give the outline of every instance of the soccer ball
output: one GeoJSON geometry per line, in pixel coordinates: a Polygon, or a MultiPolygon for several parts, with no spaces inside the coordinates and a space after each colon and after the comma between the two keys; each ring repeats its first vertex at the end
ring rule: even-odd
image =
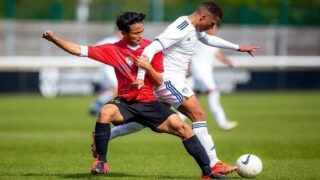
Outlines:
{"type": "Polygon", "coordinates": [[[241,177],[248,178],[253,178],[257,176],[261,173],[263,166],[262,167],[262,162],[258,156],[251,154],[245,154],[243,155],[242,155],[237,159],[236,164],[238,167],[237,172],[241,177]]]}

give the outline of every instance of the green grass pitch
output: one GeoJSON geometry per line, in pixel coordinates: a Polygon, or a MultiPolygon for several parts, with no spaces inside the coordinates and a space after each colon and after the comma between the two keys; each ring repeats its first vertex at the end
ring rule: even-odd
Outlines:
{"type": "MultiPolygon", "coordinates": [[[[110,143],[108,157],[110,168],[109,174],[102,176],[91,176],[89,172],[92,161],[90,149],[91,139],[90,135],[96,119],[88,116],[88,106],[95,97],[60,97],[53,99],[46,99],[38,95],[29,95],[11,94],[9,95],[0,95],[0,179],[131,179],[199,179],[200,171],[193,160],[185,151],[182,144],[178,138],[164,134],[157,134],[147,129],[134,134],[116,139],[110,143]]],[[[219,130],[212,117],[208,112],[209,130],[213,137],[219,157],[225,162],[232,163],[242,154],[251,153],[258,155],[262,160],[264,168],[261,175],[256,179],[320,179],[320,91],[307,92],[252,92],[228,94],[222,96],[222,103],[229,118],[239,122],[239,127],[229,132],[224,132],[219,130]]],[[[205,98],[203,95],[201,99],[205,109],[209,112],[205,98]]],[[[235,172],[230,178],[241,179],[235,172]]]]}

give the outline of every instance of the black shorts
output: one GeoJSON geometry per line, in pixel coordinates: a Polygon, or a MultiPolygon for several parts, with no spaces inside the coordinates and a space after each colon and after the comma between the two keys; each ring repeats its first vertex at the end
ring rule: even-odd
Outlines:
{"type": "Polygon", "coordinates": [[[156,128],[166,120],[170,115],[174,114],[174,112],[163,104],[158,101],[143,103],[145,102],[134,102],[128,101],[123,98],[119,97],[117,97],[107,103],[108,104],[113,104],[117,106],[118,107],[120,112],[124,119],[124,123],[132,122],[136,122],[141,124],[150,128],[154,131],[156,131],[156,128]]]}

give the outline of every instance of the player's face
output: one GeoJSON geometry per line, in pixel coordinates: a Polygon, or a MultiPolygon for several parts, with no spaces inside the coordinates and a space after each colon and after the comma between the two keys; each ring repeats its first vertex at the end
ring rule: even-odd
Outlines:
{"type": "Polygon", "coordinates": [[[218,23],[219,23],[220,19],[218,17],[210,15],[211,14],[205,14],[207,15],[203,15],[199,22],[199,23],[197,27],[197,31],[202,32],[202,31],[206,31],[211,29],[215,27],[214,26],[218,23]]]}
{"type": "Polygon", "coordinates": [[[122,33],[124,39],[127,43],[128,44],[132,46],[135,46],[140,44],[143,38],[144,27],[142,23],[135,23],[130,26],[130,30],[127,34],[126,32],[122,33]]]}

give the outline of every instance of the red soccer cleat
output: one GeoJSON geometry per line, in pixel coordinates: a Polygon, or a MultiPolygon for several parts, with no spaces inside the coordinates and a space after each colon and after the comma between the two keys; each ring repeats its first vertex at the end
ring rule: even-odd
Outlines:
{"type": "Polygon", "coordinates": [[[210,173],[212,174],[206,175],[202,175],[201,178],[202,180],[217,179],[228,179],[228,177],[224,175],[212,172],[210,173]]]}
{"type": "Polygon", "coordinates": [[[109,168],[108,164],[106,162],[102,161],[96,161],[92,164],[91,169],[91,174],[106,174],[108,172],[109,168]]]}
{"type": "Polygon", "coordinates": [[[237,170],[237,166],[229,165],[225,163],[221,162],[216,163],[213,167],[211,167],[212,172],[218,174],[227,174],[233,172],[235,172],[237,170]]]}

